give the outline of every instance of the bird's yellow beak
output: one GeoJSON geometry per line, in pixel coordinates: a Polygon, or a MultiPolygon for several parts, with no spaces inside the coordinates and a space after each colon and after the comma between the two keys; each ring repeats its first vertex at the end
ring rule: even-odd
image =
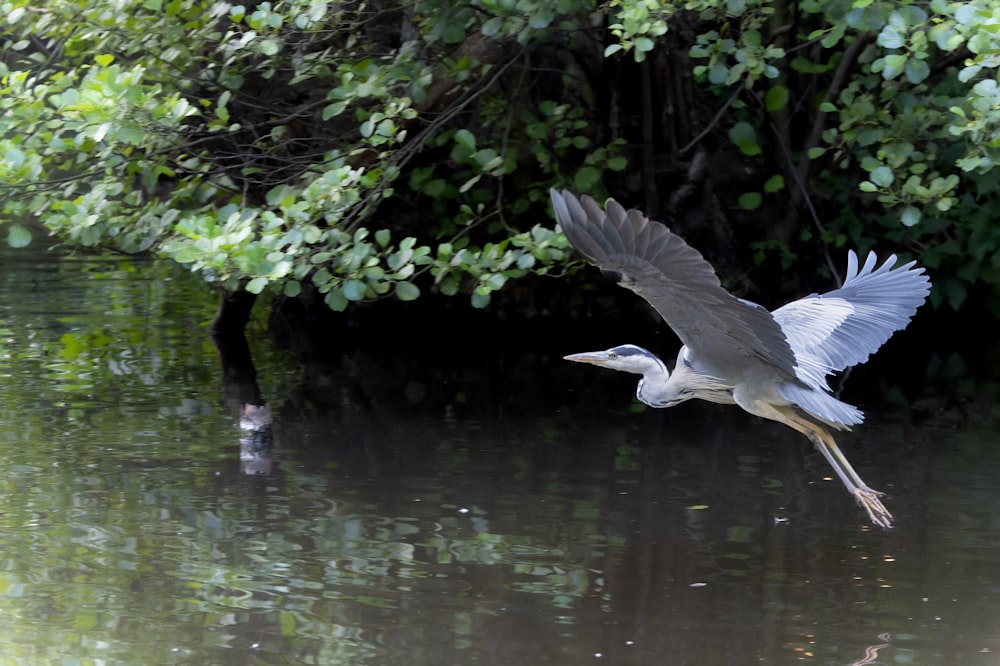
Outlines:
{"type": "Polygon", "coordinates": [[[597,365],[604,365],[607,360],[606,352],[587,352],[568,355],[563,357],[566,360],[597,365]]]}

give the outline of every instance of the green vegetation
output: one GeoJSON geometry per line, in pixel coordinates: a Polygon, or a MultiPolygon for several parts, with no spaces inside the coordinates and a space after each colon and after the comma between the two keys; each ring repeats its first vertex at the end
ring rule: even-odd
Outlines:
{"type": "Polygon", "coordinates": [[[976,283],[991,286],[995,311],[1000,314],[1000,228],[994,221],[1000,154],[1000,7],[988,0],[964,3],[849,0],[814,2],[612,0],[600,7],[588,0],[431,0],[343,3],[303,0],[243,4],[187,0],[9,2],[1,2],[6,29],[0,51],[0,172],[7,243],[19,247],[46,233],[67,244],[167,256],[231,290],[280,290],[291,297],[315,288],[333,310],[387,295],[411,301],[427,290],[470,298],[480,308],[513,278],[562,271],[571,253],[544,213],[549,186],[599,193],[642,191],[646,208],[667,219],[687,213],[678,191],[707,179],[693,165],[709,159],[715,220],[772,219],[739,234],[763,263],[775,252],[786,264],[824,247],[889,245],[915,253],[935,274],[935,300],[959,306],[976,283]]]}

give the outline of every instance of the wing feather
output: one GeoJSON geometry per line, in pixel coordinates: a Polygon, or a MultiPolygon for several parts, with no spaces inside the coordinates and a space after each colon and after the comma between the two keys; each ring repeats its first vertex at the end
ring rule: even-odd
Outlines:
{"type": "Polygon", "coordinates": [[[695,250],[661,223],[650,220],[637,210],[627,210],[610,198],[604,211],[590,196],[575,197],[571,192],[551,190],[551,196],[556,217],[567,238],[587,259],[651,304],[701,363],[721,377],[737,379],[758,378],[761,368],[786,380],[797,381],[794,355],[779,325],[766,309],[736,298],[722,287],[712,266],[695,250]]]}
{"type": "Polygon", "coordinates": [[[783,330],[801,366],[816,373],[825,386],[825,375],[863,362],[883,345],[893,333],[905,327],[929,293],[930,282],[923,269],[910,262],[894,268],[898,258],[892,254],[878,268],[876,255],[870,252],[860,270],[857,254],[849,250],[847,274],[843,287],[821,294],[814,294],[790,303],[774,311],[773,315],[783,330]]]}

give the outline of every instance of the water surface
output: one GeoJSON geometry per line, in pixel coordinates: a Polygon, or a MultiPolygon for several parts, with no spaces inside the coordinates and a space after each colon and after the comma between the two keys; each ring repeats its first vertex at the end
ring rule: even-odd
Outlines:
{"type": "Polygon", "coordinates": [[[66,257],[34,248],[0,255],[0,664],[783,664],[1000,664],[1000,495],[995,426],[956,423],[868,404],[869,422],[839,441],[868,484],[886,491],[898,527],[888,532],[869,526],[818,453],[790,429],[752,419],[735,408],[691,403],[662,412],[634,410],[631,378],[564,363],[556,357],[490,352],[480,361],[400,358],[358,349],[330,367],[304,369],[268,341],[259,319],[250,327],[260,389],[275,416],[264,465],[242,461],[237,414],[206,328],[215,306],[212,290],[172,266],[112,257],[66,257]]]}

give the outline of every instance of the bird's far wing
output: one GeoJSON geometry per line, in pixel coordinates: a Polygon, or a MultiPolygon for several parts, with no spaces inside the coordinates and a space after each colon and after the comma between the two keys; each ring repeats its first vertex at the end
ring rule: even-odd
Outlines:
{"type": "Polygon", "coordinates": [[[686,345],[708,366],[733,375],[743,374],[762,363],[790,379],[795,379],[795,358],[781,329],[766,309],[735,297],[722,287],[712,266],[692,247],[662,224],[648,219],[638,210],[627,210],[610,198],[604,211],[590,196],[576,197],[567,191],[550,190],[557,220],[568,239],[590,262],[599,267],[606,276],[641,296],[652,305],[686,345]]]}
{"type": "Polygon", "coordinates": [[[774,311],[773,316],[781,326],[801,365],[821,372],[820,377],[863,362],[883,345],[893,333],[905,327],[929,293],[930,282],[923,269],[911,262],[894,268],[897,256],[891,255],[878,269],[876,255],[870,252],[860,270],[857,254],[850,250],[848,257],[848,272],[843,286],[820,295],[814,294],[788,304],[774,311]]]}

